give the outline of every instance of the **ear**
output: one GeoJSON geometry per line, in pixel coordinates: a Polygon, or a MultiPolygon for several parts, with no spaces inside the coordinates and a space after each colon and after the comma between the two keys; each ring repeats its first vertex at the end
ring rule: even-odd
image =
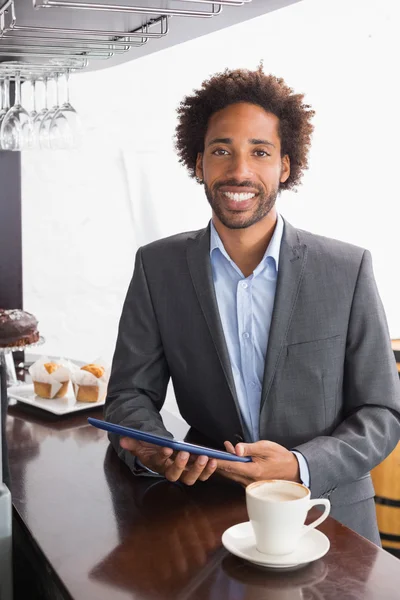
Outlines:
{"type": "Polygon", "coordinates": [[[198,180],[204,180],[203,171],[203,165],[202,167],[203,159],[203,155],[202,153],[198,153],[197,155],[196,164],[196,176],[198,180]]]}
{"type": "Polygon", "coordinates": [[[286,182],[290,175],[290,159],[288,154],[284,155],[281,161],[281,170],[280,183],[282,183],[286,182]]]}

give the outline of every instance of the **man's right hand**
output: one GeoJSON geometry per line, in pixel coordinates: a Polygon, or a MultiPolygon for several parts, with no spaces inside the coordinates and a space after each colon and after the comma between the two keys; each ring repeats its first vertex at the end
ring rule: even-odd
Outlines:
{"type": "Polygon", "coordinates": [[[217,461],[206,456],[197,456],[191,455],[187,452],[180,451],[174,456],[174,450],[169,448],[157,446],[149,443],[143,442],[126,437],[122,437],[120,441],[120,445],[134,456],[138,458],[143,465],[152,470],[162,475],[168,480],[172,482],[179,481],[187,485],[193,485],[197,480],[204,481],[208,479],[215,471],[217,467],[217,461]]]}

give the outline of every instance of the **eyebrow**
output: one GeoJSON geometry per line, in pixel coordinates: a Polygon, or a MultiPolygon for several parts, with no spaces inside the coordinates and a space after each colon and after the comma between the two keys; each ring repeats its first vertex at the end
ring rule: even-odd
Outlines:
{"type": "MultiPolygon", "coordinates": [[[[230,138],[213,138],[207,145],[208,147],[214,144],[220,143],[221,144],[232,144],[234,139],[230,138]]],[[[271,146],[275,148],[275,145],[271,142],[267,140],[255,138],[252,138],[248,140],[250,144],[255,145],[266,145],[271,146]]]]}

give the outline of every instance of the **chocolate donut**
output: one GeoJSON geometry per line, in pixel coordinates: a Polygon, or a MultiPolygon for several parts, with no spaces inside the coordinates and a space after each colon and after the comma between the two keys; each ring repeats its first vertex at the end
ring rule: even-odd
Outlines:
{"type": "Polygon", "coordinates": [[[20,309],[0,309],[0,347],[8,347],[29,345],[39,340],[39,333],[37,329],[38,321],[33,315],[20,309]]]}

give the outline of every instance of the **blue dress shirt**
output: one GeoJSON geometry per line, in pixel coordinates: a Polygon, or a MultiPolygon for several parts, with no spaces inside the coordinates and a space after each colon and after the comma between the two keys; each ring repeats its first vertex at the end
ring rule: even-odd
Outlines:
{"type": "MultiPolygon", "coordinates": [[[[284,226],[283,218],[278,214],[277,223],[269,245],[261,261],[251,275],[245,277],[239,268],[228,255],[211,220],[210,255],[212,272],[218,307],[231,364],[234,381],[243,422],[245,429],[244,433],[246,441],[254,442],[260,440],[259,422],[261,395],[265,361],[274,302],[279,264],[279,256],[284,226]]],[[[305,485],[309,486],[309,470],[305,459],[299,452],[294,452],[299,462],[300,476],[305,485]]]]}

